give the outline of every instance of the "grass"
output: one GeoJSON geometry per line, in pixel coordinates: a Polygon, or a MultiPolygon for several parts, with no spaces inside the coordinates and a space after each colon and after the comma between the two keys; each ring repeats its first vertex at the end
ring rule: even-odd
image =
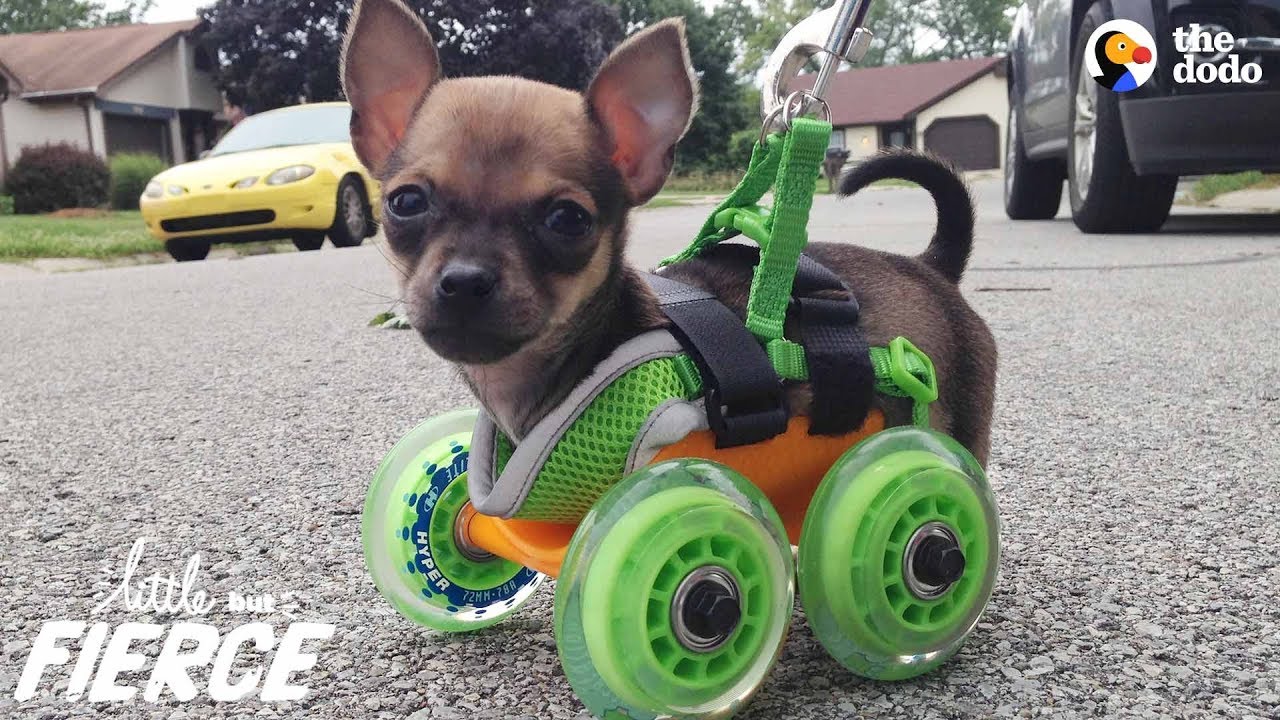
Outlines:
{"type": "MultiPolygon", "coordinates": [[[[659,195],[643,208],[650,209],[691,205],[710,197],[718,200],[730,193],[741,179],[740,174],[721,173],[717,174],[698,174],[672,177],[659,195]]],[[[918,187],[915,183],[895,178],[889,178],[874,182],[870,187],[886,187],[909,188],[918,187]]],[[[820,176],[815,183],[815,195],[830,195],[827,179],[820,176]]]]}
{"type": "Polygon", "coordinates": [[[7,261],[42,258],[81,258],[102,259],[146,253],[164,252],[163,244],[150,236],[138,212],[116,212],[103,217],[65,219],[40,216],[0,216],[0,261],[7,261]]]}
{"type": "Polygon", "coordinates": [[[661,193],[640,209],[658,209],[662,208],[686,206],[691,204],[691,200],[701,195],[684,197],[674,194],[661,193]]]}
{"type": "Polygon", "coordinates": [[[1267,188],[1280,186],[1280,174],[1263,174],[1257,170],[1233,174],[1206,176],[1198,181],[1193,188],[1192,195],[1197,202],[1208,202],[1220,195],[1227,193],[1245,189],[1267,188]]]}

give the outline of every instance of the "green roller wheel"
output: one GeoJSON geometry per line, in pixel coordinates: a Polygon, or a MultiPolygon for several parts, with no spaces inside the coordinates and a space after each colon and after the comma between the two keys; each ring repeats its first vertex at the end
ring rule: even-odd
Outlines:
{"type": "Polygon", "coordinates": [[[495,624],[518,609],[545,579],[540,573],[459,543],[455,530],[459,515],[469,499],[466,484],[470,438],[477,414],[475,410],[463,410],[430,419],[413,430],[392,449],[376,473],[366,499],[362,520],[362,539],[367,567],[379,591],[403,616],[431,629],[452,632],[475,630],[495,624]]]}
{"type": "Polygon", "coordinates": [[[557,644],[567,678],[588,709],[599,717],[651,718],[674,716],[685,718],[729,717],[750,699],[773,666],[789,626],[793,604],[793,558],[782,522],[763,494],[741,476],[718,464],[699,460],[676,460],[645,468],[613,487],[583,519],[569,547],[557,586],[554,618],[557,644]]]}
{"type": "Polygon", "coordinates": [[[839,460],[828,473],[808,509],[801,536],[798,574],[801,599],[813,632],[831,655],[855,673],[872,679],[893,680],[909,678],[930,671],[952,657],[975,626],[991,594],[997,573],[999,520],[996,505],[981,467],[961,445],[942,434],[911,427],[889,429],[864,441],[839,460]]]}

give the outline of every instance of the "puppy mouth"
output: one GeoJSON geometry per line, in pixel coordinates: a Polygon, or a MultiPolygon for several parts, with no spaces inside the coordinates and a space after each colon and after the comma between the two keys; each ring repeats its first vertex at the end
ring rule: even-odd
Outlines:
{"type": "Polygon", "coordinates": [[[420,329],[419,333],[430,348],[441,357],[452,362],[471,365],[482,365],[496,363],[514,354],[522,348],[532,337],[493,331],[473,326],[439,325],[420,329]]]}

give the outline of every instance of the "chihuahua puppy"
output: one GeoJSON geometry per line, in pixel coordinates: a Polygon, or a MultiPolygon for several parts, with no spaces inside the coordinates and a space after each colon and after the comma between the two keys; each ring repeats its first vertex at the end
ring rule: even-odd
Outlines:
{"type": "MultiPolygon", "coordinates": [[[[398,268],[410,323],[438,355],[457,364],[471,389],[504,433],[517,442],[623,341],[667,323],[644,279],[624,260],[629,212],[658,194],[671,170],[676,147],[696,110],[698,92],[680,19],[658,23],[628,39],[609,56],[584,94],[514,77],[444,79],[433,39],[419,18],[398,0],[359,0],[342,51],[342,81],[354,110],[350,134],[358,156],[383,186],[383,223],[392,261],[398,268]]],[[[962,298],[956,286],[967,262],[973,229],[972,204],[961,181],[940,165],[920,156],[882,156],[854,171],[841,185],[847,195],[890,172],[917,181],[934,193],[942,220],[929,251],[915,259],[839,244],[811,244],[808,253],[844,278],[861,305],[863,328],[869,343],[882,345],[900,334],[932,356],[943,393],[931,416],[933,425],[965,445],[986,464],[997,354],[989,330],[962,298]]],[[[748,247],[727,245],[664,271],[664,275],[708,289],[743,318],[755,255],[748,247]]],[[[910,423],[909,402],[878,398],[889,425],[910,423]]],[[[792,413],[806,414],[807,389],[797,385],[790,394],[792,413]]]]}

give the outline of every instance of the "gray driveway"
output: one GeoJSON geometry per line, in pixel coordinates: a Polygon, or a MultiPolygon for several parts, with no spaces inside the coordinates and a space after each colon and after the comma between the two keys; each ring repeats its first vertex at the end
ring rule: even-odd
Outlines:
{"type": "MultiPolygon", "coordinates": [[[[424,417],[468,404],[462,384],[411,333],[371,330],[364,325],[396,295],[391,273],[377,248],[54,275],[8,270],[0,283],[0,717],[403,718],[417,711],[437,718],[573,718],[581,712],[554,654],[550,589],[513,621],[474,636],[439,636],[398,617],[378,595],[363,569],[358,513],[369,476],[396,439],[424,417]],[[175,701],[113,705],[66,701],[67,668],[50,670],[33,701],[12,699],[32,642],[46,620],[170,622],[116,605],[98,617],[89,614],[139,535],[153,538],[140,569],[180,575],[189,555],[202,553],[200,584],[213,595],[296,592],[297,619],[337,624],[314,668],[293,677],[314,692],[294,703],[175,701]]],[[[925,717],[1280,717],[1280,342],[1280,219],[1181,215],[1159,236],[1082,237],[1068,221],[1010,224],[1000,211],[998,182],[979,183],[979,243],[965,289],[1001,343],[1001,370],[991,477],[1003,510],[1005,551],[1000,582],[985,619],[959,657],[934,675],[897,685],[857,680],[828,659],[798,616],[780,663],[746,718],[925,717]]],[[[932,206],[921,191],[887,188],[844,203],[819,198],[813,236],[912,253],[924,248],[932,225],[932,206]]],[[[643,211],[635,223],[633,256],[646,265],[683,244],[707,208],[643,211]]],[[[205,621],[227,632],[247,618],[218,607],[205,621]]],[[[145,672],[121,675],[120,684],[145,685],[145,672]]],[[[133,646],[154,660],[160,641],[133,646]]],[[[282,630],[288,620],[277,612],[266,619],[282,630]]],[[[241,668],[261,663],[249,652],[241,668]]]]}

